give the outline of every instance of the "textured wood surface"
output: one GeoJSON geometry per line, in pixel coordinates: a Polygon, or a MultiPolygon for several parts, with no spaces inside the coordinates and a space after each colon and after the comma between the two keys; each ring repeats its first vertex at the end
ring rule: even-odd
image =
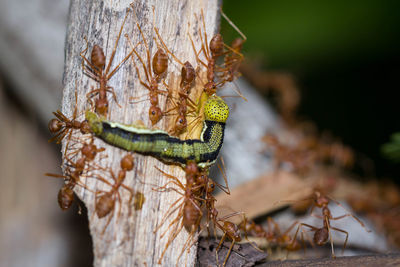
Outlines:
{"type": "MultiPolygon", "coordinates": [[[[135,169],[127,173],[125,184],[145,194],[145,201],[142,210],[134,211],[128,216],[128,202],[129,194],[120,190],[122,198],[122,213],[118,220],[114,217],[103,235],[101,233],[108,218],[99,219],[94,214],[94,194],[83,190],[77,190],[77,194],[82,198],[87,207],[93,241],[95,259],[94,266],[155,266],[166,243],[167,237],[160,238],[160,234],[166,229],[169,223],[165,223],[157,233],[153,232],[170,205],[180,196],[173,192],[162,193],[153,191],[152,187],[165,184],[166,180],[155,168],[155,166],[184,179],[183,172],[179,167],[163,165],[156,159],[135,154],[135,169]]],[[[65,114],[71,116],[75,105],[75,84],[78,90],[78,110],[82,119],[84,110],[89,107],[85,95],[97,84],[82,73],[80,53],[85,47],[84,35],[89,40],[89,53],[94,44],[102,46],[108,61],[130,1],[71,1],[66,42],[63,101],[62,109],[65,114]]],[[[213,36],[219,28],[219,6],[217,0],[185,1],[143,1],[134,1],[134,12],[129,13],[112,66],[116,66],[130,50],[124,34],[128,34],[136,45],[141,39],[135,22],[139,23],[151,47],[151,54],[155,53],[157,47],[152,40],[154,35],[152,6],[155,7],[155,24],[168,47],[182,61],[188,60],[196,67],[195,55],[188,37],[188,23],[191,23],[190,31],[199,50],[200,44],[198,29],[199,25],[195,15],[199,16],[200,12],[204,11],[207,35],[213,36]]],[[[109,94],[109,120],[129,124],[141,119],[149,128],[148,109],[150,105],[148,100],[130,104],[129,97],[143,97],[148,91],[139,83],[134,65],[128,60],[110,80],[109,85],[114,88],[118,101],[122,108],[118,107],[109,94]]],[[[162,262],[163,267],[176,265],[177,259],[188,236],[187,232],[183,229],[167,251],[162,262]]],[[[111,166],[118,171],[120,158],[127,153],[97,140],[95,144],[106,148],[107,158],[100,161],[102,166],[111,166]]],[[[177,88],[181,66],[170,60],[167,81],[172,88],[177,88]]],[[[190,266],[194,265],[196,249],[194,245],[188,254],[184,253],[179,266],[186,264],[190,266]]],[[[110,189],[94,179],[88,179],[87,184],[93,190],[110,189]]],[[[162,120],[155,127],[167,129],[167,122],[162,120]]],[[[204,82],[197,81],[194,90],[198,92],[204,82]]],[[[139,46],[140,56],[145,56],[144,46],[139,46]]],[[[165,103],[165,97],[161,102],[161,108],[165,103]]]]}

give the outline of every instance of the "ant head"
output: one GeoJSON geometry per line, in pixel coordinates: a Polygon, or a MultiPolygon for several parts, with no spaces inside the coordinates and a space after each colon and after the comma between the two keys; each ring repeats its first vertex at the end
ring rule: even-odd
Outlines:
{"type": "Polygon", "coordinates": [[[209,120],[212,121],[225,123],[228,118],[229,114],[229,108],[227,104],[219,97],[215,95],[214,95],[209,98],[205,104],[204,112],[205,114],[205,120],[209,120]]]}
{"type": "Polygon", "coordinates": [[[208,178],[206,174],[202,174],[198,176],[196,180],[197,184],[202,185],[206,185],[208,178]]]}
{"type": "Polygon", "coordinates": [[[215,189],[215,183],[216,182],[212,181],[212,179],[210,179],[208,180],[207,193],[212,193],[215,189]]]}
{"type": "Polygon", "coordinates": [[[83,120],[85,121],[82,121],[81,125],[80,130],[82,134],[87,134],[91,132],[90,127],[90,126],[87,120],[83,120]]]}
{"type": "Polygon", "coordinates": [[[97,100],[96,98],[95,106],[96,112],[102,115],[106,115],[108,111],[108,100],[104,98],[98,98],[97,100]]]}
{"type": "Polygon", "coordinates": [[[176,132],[179,132],[186,128],[187,124],[187,121],[184,115],[179,115],[181,116],[178,116],[176,120],[175,125],[176,132]]]}
{"type": "Polygon", "coordinates": [[[205,91],[207,95],[211,95],[215,94],[216,90],[216,87],[214,82],[207,82],[204,86],[204,91],[205,91]]]}
{"type": "Polygon", "coordinates": [[[168,66],[168,58],[166,54],[163,49],[159,48],[153,58],[152,63],[153,72],[158,76],[160,76],[167,70],[168,66]]]}
{"type": "Polygon", "coordinates": [[[327,206],[329,203],[329,198],[327,198],[327,197],[320,194],[320,192],[316,192],[316,206],[321,207],[327,206]]]}
{"type": "Polygon", "coordinates": [[[87,161],[88,159],[89,161],[94,159],[96,155],[97,151],[97,147],[95,145],[91,144],[84,144],[81,150],[82,154],[86,157],[87,161]]]}
{"type": "Polygon", "coordinates": [[[70,208],[72,204],[74,199],[74,195],[73,191],[68,184],[66,184],[59,190],[58,197],[58,203],[60,207],[62,210],[66,210],[70,208]]]}
{"type": "Polygon", "coordinates": [[[55,133],[61,130],[61,129],[63,125],[63,123],[57,119],[55,118],[54,118],[50,120],[48,124],[48,128],[51,133],[55,133]]]}
{"type": "Polygon", "coordinates": [[[160,108],[156,106],[151,106],[149,110],[149,116],[150,120],[152,123],[152,125],[156,124],[161,118],[162,116],[162,112],[160,108]]]}

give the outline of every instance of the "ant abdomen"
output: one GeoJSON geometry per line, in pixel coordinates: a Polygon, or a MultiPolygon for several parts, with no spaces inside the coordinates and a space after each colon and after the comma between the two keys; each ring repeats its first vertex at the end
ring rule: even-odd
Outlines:
{"type": "Polygon", "coordinates": [[[315,233],[313,239],[314,243],[315,243],[319,246],[321,246],[325,244],[328,240],[329,236],[328,228],[324,227],[315,231],[315,233]]]}
{"type": "Polygon", "coordinates": [[[218,33],[219,34],[214,35],[214,36],[211,40],[209,45],[211,53],[214,58],[219,56],[222,54],[224,45],[223,39],[222,35],[218,33]]]}
{"type": "Polygon", "coordinates": [[[115,201],[111,194],[110,194],[107,193],[101,196],[100,196],[96,202],[96,208],[95,210],[98,217],[98,218],[102,218],[106,216],[114,209],[115,201]]]}
{"type": "Polygon", "coordinates": [[[64,211],[70,208],[73,202],[74,198],[74,193],[69,184],[65,184],[59,191],[58,196],[58,203],[60,208],[64,211]]]}
{"type": "Polygon", "coordinates": [[[201,215],[200,212],[197,207],[195,207],[191,200],[186,200],[184,205],[183,212],[183,223],[184,227],[190,231],[192,227],[193,226],[197,225],[198,220],[199,220],[201,215]]]}
{"type": "Polygon", "coordinates": [[[121,165],[122,170],[124,170],[129,171],[133,169],[134,165],[134,159],[132,155],[130,154],[128,154],[122,158],[121,161],[120,165],[121,165]]]}
{"type": "Polygon", "coordinates": [[[239,52],[242,48],[244,42],[243,39],[242,39],[238,37],[239,38],[234,39],[231,44],[231,48],[237,52],[239,52]]]}
{"type": "Polygon", "coordinates": [[[55,133],[59,131],[60,131],[63,126],[63,123],[57,119],[55,118],[54,118],[50,120],[48,124],[48,128],[51,133],[55,133]]]}
{"type": "Polygon", "coordinates": [[[91,61],[95,67],[99,69],[100,70],[104,69],[106,59],[102,48],[100,46],[96,45],[94,45],[92,50],[91,57],[91,61]]]}
{"type": "Polygon", "coordinates": [[[181,82],[180,86],[182,87],[188,85],[190,85],[193,81],[195,77],[195,70],[191,64],[189,63],[191,62],[186,61],[182,67],[181,72],[181,82]]]}
{"type": "Polygon", "coordinates": [[[160,47],[155,54],[152,61],[152,65],[153,71],[155,74],[158,77],[164,74],[168,67],[168,58],[166,53],[165,53],[160,47]]]}

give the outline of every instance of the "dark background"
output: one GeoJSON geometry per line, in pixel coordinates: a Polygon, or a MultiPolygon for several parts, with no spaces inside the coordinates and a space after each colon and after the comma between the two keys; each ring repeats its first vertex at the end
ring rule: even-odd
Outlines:
{"type": "MultiPolygon", "coordinates": [[[[400,17],[399,13],[400,1],[361,0],[353,1],[255,1],[247,2],[232,0],[224,2],[223,10],[248,38],[243,50],[249,60],[261,61],[261,65],[264,70],[284,70],[294,74],[301,90],[302,99],[299,109],[299,115],[315,122],[320,130],[328,130],[356,151],[357,158],[362,160],[367,157],[375,162],[375,170],[367,173],[361,168],[356,166],[354,171],[364,176],[369,175],[397,179],[400,167],[388,161],[380,154],[380,146],[387,141],[392,133],[400,130],[398,119],[400,109],[398,94],[400,69],[399,65],[400,53],[400,17]]],[[[225,40],[231,40],[239,35],[222,19],[222,30],[225,40]]]]}

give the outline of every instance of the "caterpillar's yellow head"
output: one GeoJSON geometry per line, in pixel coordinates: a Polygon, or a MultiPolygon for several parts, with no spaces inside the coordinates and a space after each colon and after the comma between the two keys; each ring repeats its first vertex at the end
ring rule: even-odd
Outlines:
{"type": "Polygon", "coordinates": [[[89,124],[90,128],[93,133],[97,135],[101,134],[102,130],[103,130],[101,122],[101,119],[94,113],[88,110],[87,109],[85,116],[85,117],[89,124]]]}
{"type": "Polygon", "coordinates": [[[212,95],[207,101],[204,108],[205,120],[209,120],[219,122],[225,123],[228,118],[229,114],[229,108],[227,104],[219,97],[215,95],[212,95]]]}

